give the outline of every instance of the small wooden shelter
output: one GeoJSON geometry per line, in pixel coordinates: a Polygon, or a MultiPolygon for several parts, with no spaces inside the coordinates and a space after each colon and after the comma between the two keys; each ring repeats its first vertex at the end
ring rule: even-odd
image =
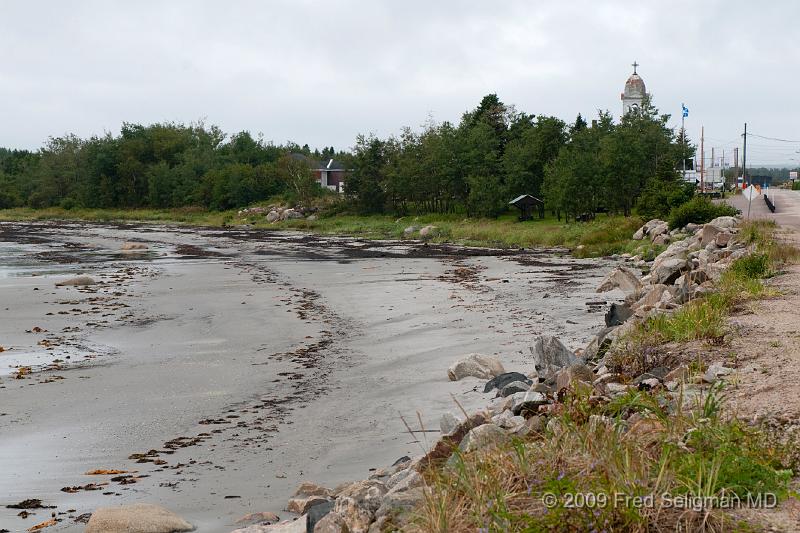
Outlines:
{"type": "Polygon", "coordinates": [[[519,220],[522,221],[531,220],[533,217],[533,209],[537,207],[539,218],[543,219],[545,215],[544,202],[537,198],[527,194],[523,194],[508,203],[509,205],[513,205],[520,210],[519,220]]]}

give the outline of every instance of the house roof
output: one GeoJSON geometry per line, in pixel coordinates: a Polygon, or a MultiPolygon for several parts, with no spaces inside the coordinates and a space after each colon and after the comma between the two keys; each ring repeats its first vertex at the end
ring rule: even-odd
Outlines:
{"type": "Polygon", "coordinates": [[[301,153],[293,153],[289,155],[295,159],[305,161],[312,170],[342,170],[340,171],[346,170],[345,166],[340,161],[333,159],[319,160],[313,159],[301,153]]]}
{"type": "Polygon", "coordinates": [[[509,205],[526,204],[539,203],[543,203],[543,201],[537,198],[527,194],[523,194],[509,202],[509,205]]]}

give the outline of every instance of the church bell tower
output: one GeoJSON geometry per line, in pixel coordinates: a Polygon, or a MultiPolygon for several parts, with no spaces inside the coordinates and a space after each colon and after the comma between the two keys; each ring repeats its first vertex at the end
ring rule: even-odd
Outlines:
{"type": "Polygon", "coordinates": [[[635,60],[632,65],[634,69],[632,73],[625,83],[624,91],[621,95],[623,116],[633,110],[639,110],[646,95],[646,88],[644,82],[637,72],[638,63],[635,60]]]}

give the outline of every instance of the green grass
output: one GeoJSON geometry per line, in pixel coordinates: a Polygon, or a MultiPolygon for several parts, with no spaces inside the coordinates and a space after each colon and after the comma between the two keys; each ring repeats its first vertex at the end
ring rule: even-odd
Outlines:
{"type": "Polygon", "coordinates": [[[0,210],[0,221],[30,221],[67,220],[97,222],[112,222],[116,221],[129,222],[169,223],[203,226],[222,226],[233,223],[236,211],[211,211],[193,207],[169,209],[99,209],[77,208],[68,210],[61,208],[54,207],[41,209],[17,208],[0,210]]]}
{"type": "Polygon", "coordinates": [[[692,405],[681,402],[675,405],[662,396],[636,390],[608,403],[598,400],[589,387],[572,390],[549,420],[548,429],[495,448],[464,454],[456,451],[447,468],[433,468],[425,474],[433,489],[415,513],[410,530],[431,532],[482,531],[725,531],[747,527],[717,505],[698,510],[670,509],[664,496],[696,498],[774,494],[781,500],[788,496],[791,473],[782,461],[782,452],[769,444],[769,435],[721,414],[714,390],[692,405]],[[546,494],[554,495],[556,504],[548,508],[543,499],[546,494]],[[648,503],[636,505],[635,498],[653,498],[648,503]],[[582,495],[590,499],[581,501],[568,498],[582,495]]]}
{"type": "MultiPolygon", "coordinates": [[[[577,257],[596,257],[625,252],[635,253],[638,248],[649,249],[648,245],[630,238],[642,223],[640,218],[599,215],[596,220],[585,223],[564,223],[552,217],[520,223],[512,213],[496,219],[483,219],[467,218],[462,215],[429,215],[401,217],[340,215],[322,216],[316,220],[298,219],[269,224],[262,215],[239,217],[236,211],[215,212],[196,208],[168,209],[70,209],[53,208],[43,209],[16,208],[0,211],[0,221],[48,220],[76,220],[105,222],[128,221],[182,224],[204,226],[219,226],[251,224],[258,228],[295,230],[323,234],[349,235],[369,239],[402,239],[407,227],[433,225],[438,227],[430,241],[455,243],[474,246],[527,248],[540,247],[561,247],[570,249],[577,257]]],[[[418,233],[413,233],[409,238],[419,238],[418,233]]]]}

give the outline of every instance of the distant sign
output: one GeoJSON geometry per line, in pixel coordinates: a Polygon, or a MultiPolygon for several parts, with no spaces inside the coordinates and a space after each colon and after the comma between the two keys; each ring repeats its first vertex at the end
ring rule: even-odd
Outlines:
{"type": "Polygon", "coordinates": [[[757,197],[760,193],[755,186],[751,185],[750,186],[746,188],[743,192],[743,196],[749,200],[752,201],[753,198],[757,197]]]}
{"type": "Polygon", "coordinates": [[[798,178],[798,171],[790,171],[789,174],[789,178],[792,180],[797,180],[798,178]]]}

